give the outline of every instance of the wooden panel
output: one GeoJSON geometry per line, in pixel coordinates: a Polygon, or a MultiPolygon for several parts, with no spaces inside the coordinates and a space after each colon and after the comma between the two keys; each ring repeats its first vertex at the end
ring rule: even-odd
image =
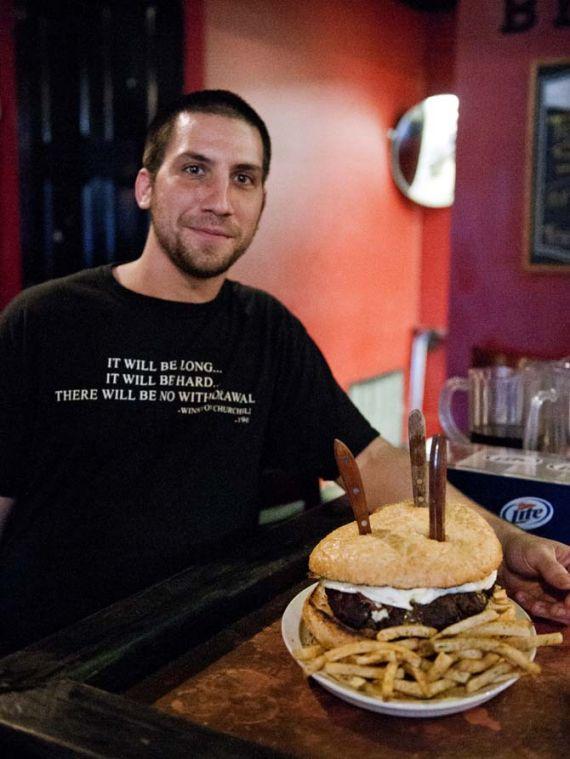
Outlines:
{"type": "MultiPolygon", "coordinates": [[[[232,739],[201,727],[186,728],[176,720],[116,696],[99,691],[84,685],[62,680],[17,698],[0,695],[0,735],[6,711],[14,713],[19,723],[19,735],[12,742],[14,753],[8,753],[8,759],[32,756],[61,757],[120,757],[124,759],[174,759],[190,757],[201,757],[231,759],[252,756],[252,747],[237,739],[232,739]],[[54,717],[46,724],[46,714],[54,717]],[[27,754],[27,748],[33,745],[34,749],[27,754]]],[[[261,757],[274,757],[275,753],[255,748],[255,755],[261,757]]]]}
{"type": "Polygon", "coordinates": [[[176,97],[182,89],[182,15],[180,3],[163,0],[110,0],[104,3],[76,2],[45,3],[23,0],[18,3],[16,38],[20,130],[22,247],[26,285],[106,262],[131,259],[141,253],[147,230],[147,216],[136,207],[132,186],[141,161],[146,126],[160,105],[176,97]]]}
{"type": "MultiPolygon", "coordinates": [[[[202,557],[204,564],[189,569],[0,661],[0,722],[1,746],[15,747],[13,756],[56,756],[163,757],[167,759],[192,756],[275,756],[257,745],[244,747],[223,733],[219,735],[184,721],[165,720],[161,713],[99,689],[118,691],[150,675],[153,671],[224,630],[226,635],[233,623],[252,609],[261,609],[265,615],[264,604],[306,575],[308,551],[323,535],[349,518],[346,501],[315,508],[286,523],[261,529],[257,539],[239,544],[217,556],[202,557]]],[[[226,641],[231,649],[236,639],[232,634],[226,641]]],[[[201,668],[207,660],[194,657],[201,668]]]]}

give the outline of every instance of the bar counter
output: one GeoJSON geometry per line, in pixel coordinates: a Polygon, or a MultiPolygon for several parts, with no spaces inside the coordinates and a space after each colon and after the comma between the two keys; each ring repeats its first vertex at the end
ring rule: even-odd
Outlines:
{"type": "Polygon", "coordinates": [[[263,529],[257,538],[207,566],[191,568],[27,648],[0,660],[0,736],[4,757],[69,756],[142,758],[151,757],[332,757],[358,754],[369,757],[407,757],[428,754],[440,757],[566,757],[570,724],[570,629],[536,622],[538,632],[564,629],[564,645],[539,649],[537,657],[543,672],[536,678],[524,677],[490,701],[462,713],[437,718],[417,719],[376,714],[347,704],[305,678],[281,641],[280,618],[289,601],[310,582],[306,576],[308,554],[320,537],[351,518],[344,499],[312,509],[283,524],[263,529]]]}
{"type": "MultiPolygon", "coordinates": [[[[431,719],[402,718],[370,712],[343,702],[311,680],[307,681],[283,645],[279,618],[292,592],[280,597],[266,608],[279,616],[256,631],[255,620],[235,631],[235,645],[224,653],[221,639],[219,657],[212,660],[215,643],[170,667],[154,680],[133,690],[132,697],[144,699],[169,687],[188,668],[184,681],[156,700],[155,706],[166,712],[292,756],[322,759],[350,754],[369,758],[423,756],[432,753],[439,758],[524,757],[568,757],[570,718],[570,630],[566,630],[563,646],[539,649],[538,658],[543,671],[537,678],[525,677],[490,701],[462,713],[431,719]],[[212,662],[199,672],[194,672],[196,659],[212,662]]],[[[560,626],[536,625],[540,632],[552,631],[560,626]]]]}

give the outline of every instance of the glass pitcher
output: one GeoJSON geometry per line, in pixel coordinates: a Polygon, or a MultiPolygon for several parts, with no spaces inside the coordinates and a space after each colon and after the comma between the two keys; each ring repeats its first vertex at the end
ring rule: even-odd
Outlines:
{"type": "Polygon", "coordinates": [[[505,446],[513,448],[522,448],[523,438],[525,389],[522,374],[519,370],[503,366],[486,367],[469,369],[467,378],[459,377],[450,378],[445,384],[440,395],[439,406],[439,419],[445,434],[451,442],[464,443],[470,442],[505,446]],[[452,398],[457,391],[464,391],[468,394],[469,430],[469,438],[460,430],[453,416],[452,409],[452,398]]]}
{"type": "MultiPolygon", "coordinates": [[[[546,378],[546,387],[542,387],[538,392],[534,393],[530,399],[527,421],[526,421],[523,447],[527,450],[538,450],[563,456],[570,456],[570,361],[565,360],[560,362],[552,362],[543,370],[543,374],[546,378]]],[[[532,364],[528,369],[532,371],[532,364]]]]}

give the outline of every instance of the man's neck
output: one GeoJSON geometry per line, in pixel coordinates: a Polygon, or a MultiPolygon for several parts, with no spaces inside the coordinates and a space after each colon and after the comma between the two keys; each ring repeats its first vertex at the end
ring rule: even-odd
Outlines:
{"type": "Polygon", "coordinates": [[[207,279],[200,279],[192,277],[179,270],[166,256],[160,258],[146,255],[144,251],[140,258],[132,262],[120,265],[113,269],[113,274],[119,283],[128,289],[140,294],[170,301],[193,303],[204,303],[212,300],[218,295],[225,279],[225,274],[207,279]]]}

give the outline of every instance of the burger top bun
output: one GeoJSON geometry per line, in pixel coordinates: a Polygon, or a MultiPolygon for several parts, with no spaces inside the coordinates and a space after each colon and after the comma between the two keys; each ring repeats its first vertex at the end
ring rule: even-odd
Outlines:
{"type": "Polygon", "coordinates": [[[497,569],[502,559],[501,546],[492,528],[477,512],[459,503],[446,503],[445,542],[429,539],[429,508],[416,507],[411,500],[382,507],[370,516],[371,534],[360,535],[355,521],[330,532],[314,549],[309,560],[309,568],[312,573],[330,580],[362,585],[385,586],[400,588],[434,587],[441,588],[452,587],[481,580],[497,569]]]}

